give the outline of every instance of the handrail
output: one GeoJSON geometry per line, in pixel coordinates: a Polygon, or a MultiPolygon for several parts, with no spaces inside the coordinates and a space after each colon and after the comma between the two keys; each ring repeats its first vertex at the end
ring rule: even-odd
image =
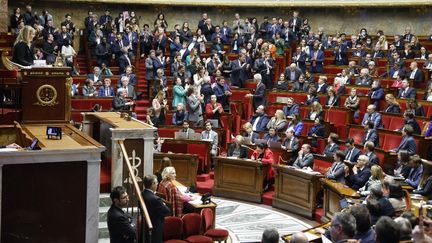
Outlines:
{"type": "Polygon", "coordinates": [[[150,218],[142,196],[141,191],[138,184],[135,176],[133,172],[132,167],[128,159],[129,157],[125,148],[124,141],[120,140],[119,139],[118,143],[120,146],[124,160],[128,168],[129,173],[138,199],[139,204],[143,212],[147,227],[150,232],[153,228],[150,218]]]}

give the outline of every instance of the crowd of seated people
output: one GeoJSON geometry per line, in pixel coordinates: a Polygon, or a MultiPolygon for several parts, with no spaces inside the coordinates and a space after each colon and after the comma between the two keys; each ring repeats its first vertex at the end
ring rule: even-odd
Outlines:
{"type": "MultiPolygon", "coordinates": [[[[419,136],[432,137],[432,124],[422,129],[417,119],[426,115],[419,100],[430,101],[432,81],[426,82],[432,69],[432,56],[407,26],[403,34],[390,37],[380,30],[373,37],[364,28],[349,37],[343,32],[330,37],[321,27],[314,33],[306,18],[301,18],[296,10],[290,18],[265,17],[263,22],[259,25],[256,18],[242,18],[238,12],[232,21],[225,20],[218,26],[205,12],[197,24],[185,22],[181,25],[175,22],[173,31],[168,31],[169,24],[162,14],[158,14],[153,24],[141,23],[133,11],[123,12],[114,19],[107,10],[100,18],[90,10],[85,20],[85,34],[97,66],[87,78],[81,93],[85,96],[115,96],[113,103],[114,110],[129,110],[137,97],[136,90],[137,79],[133,72],[135,59],[141,58],[145,66],[145,74],[151,106],[148,110],[146,122],[155,126],[168,124],[167,114],[174,111],[173,124],[183,126],[182,130],[189,131],[189,125],[196,127],[211,126],[205,119],[219,119],[224,114],[231,114],[230,100],[233,93],[253,82],[255,87],[244,97],[250,99],[254,112],[252,116],[242,118],[242,134],[237,134],[235,141],[228,149],[228,156],[249,157],[267,163],[275,163],[269,141],[280,143],[280,149],[295,153],[288,163],[297,168],[313,168],[312,151],[335,160],[325,175],[329,179],[343,183],[366,196],[367,211],[334,217],[334,231],[329,236],[335,241],[340,240],[338,233],[351,237],[369,235],[370,226],[351,224],[353,217],[365,217],[366,213],[376,225],[375,232],[377,236],[385,230],[382,225],[394,225],[397,221],[387,221],[387,216],[394,217],[400,208],[390,200],[391,189],[397,190],[399,184],[391,180],[386,180],[384,173],[389,174],[382,166],[374,150],[380,146],[379,135],[383,129],[387,130],[382,117],[388,113],[403,114],[404,122],[397,131],[401,138],[400,144],[388,152],[398,153],[398,163],[393,175],[399,176],[418,193],[431,199],[432,192],[431,173],[423,169],[423,160],[431,157],[419,157],[418,145],[415,140],[419,136]],[[329,109],[345,108],[364,129],[363,141],[356,143],[352,137],[341,142],[337,133],[326,134],[324,121],[328,121],[329,109]],[[274,105],[267,98],[268,92],[299,93],[305,97],[304,102],[289,97],[283,106],[269,116],[265,112],[274,105]],[[276,71],[278,58],[287,56],[289,47],[293,49],[290,61],[282,72],[276,71]],[[258,143],[252,156],[248,156],[242,144],[253,143],[262,137],[267,143],[258,143]],[[112,88],[112,73],[110,69],[113,63],[120,69],[120,77],[112,88]],[[367,107],[360,107],[360,100],[363,96],[368,99],[367,107]],[[327,73],[327,67],[338,67],[338,73],[327,73]],[[301,111],[305,107],[310,108],[305,116],[301,111]],[[306,128],[307,121],[313,121],[313,126],[306,128]],[[383,79],[392,80],[384,86],[383,79]],[[341,222],[346,222],[351,229],[346,228],[341,222]],[[327,143],[323,148],[320,144],[321,140],[327,143]],[[406,106],[402,107],[402,102],[408,102],[406,106]]],[[[23,16],[17,8],[11,16],[11,30],[21,35],[14,47],[21,55],[16,60],[25,58],[28,64],[39,57],[53,63],[57,52],[61,50],[67,65],[73,66],[74,49],[70,49],[76,28],[68,14],[57,30],[47,10],[40,16],[34,15],[29,5],[23,16]],[[38,39],[43,45],[41,57],[34,50],[38,39]],[[29,57],[25,56],[29,49],[34,55],[29,57]]],[[[269,189],[274,180],[274,173],[270,170],[267,175],[264,189],[269,189]]],[[[217,156],[216,145],[212,154],[217,156]]],[[[395,200],[401,197],[395,192],[395,200]]]]}

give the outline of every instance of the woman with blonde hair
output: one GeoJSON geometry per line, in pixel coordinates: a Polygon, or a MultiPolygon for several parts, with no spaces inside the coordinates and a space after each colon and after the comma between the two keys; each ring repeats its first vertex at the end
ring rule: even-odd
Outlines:
{"type": "Polygon", "coordinates": [[[376,183],[378,183],[382,184],[384,181],[384,173],[382,169],[379,165],[373,165],[371,168],[371,175],[369,179],[366,183],[364,187],[360,188],[359,191],[362,196],[366,196],[370,194],[369,187],[370,189],[370,186],[376,183]]]}
{"type": "Polygon", "coordinates": [[[279,109],[275,111],[275,114],[267,124],[267,129],[274,128],[275,128],[276,132],[282,132],[284,131],[287,124],[287,120],[286,120],[284,112],[280,109],[279,109]]]}
{"type": "Polygon", "coordinates": [[[387,104],[387,106],[384,110],[384,112],[393,113],[399,113],[401,112],[399,103],[397,101],[393,94],[386,94],[385,96],[385,100],[387,104]]]}
{"type": "Polygon", "coordinates": [[[165,200],[171,203],[173,211],[173,215],[181,218],[183,214],[184,204],[186,202],[193,200],[193,197],[182,193],[179,190],[173,183],[176,179],[176,172],[174,167],[170,166],[165,168],[162,172],[162,180],[159,184],[157,191],[164,196],[165,200]]]}
{"type": "Polygon", "coordinates": [[[307,117],[306,118],[310,120],[314,120],[319,117],[324,117],[324,114],[322,106],[319,102],[316,101],[311,104],[311,109],[307,117]]]}
{"type": "Polygon", "coordinates": [[[34,36],[35,38],[36,33],[35,29],[30,26],[25,26],[19,33],[19,34],[14,44],[13,51],[13,56],[12,61],[18,64],[25,66],[29,66],[33,65],[34,61],[34,57],[32,49],[32,44],[34,36]]]}
{"type": "Polygon", "coordinates": [[[377,43],[376,44],[380,46],[382,51],[387,50],[388,50],[388,42],[386,41],[386,37],[385,35],[381,35],[379,38],[377,43]]]}
{"type": "Polygon", "coordinates": [[[154,99],[153,98],[152,104],[152,108],[153,108],[155,112],[155,116],[157,117],[159,126],[160,125],[165,125],[165,115],[168,109],[167,101],[165,92],[163,91],[159,91],[154,99]]]}

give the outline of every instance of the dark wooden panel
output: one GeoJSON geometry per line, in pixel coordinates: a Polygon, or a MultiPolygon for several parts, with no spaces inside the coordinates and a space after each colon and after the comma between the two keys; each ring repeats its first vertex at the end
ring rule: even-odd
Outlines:
{"type": "Polygon", "coordinates": [[[57,242],[70,243],[85,242],[86,212],[87,172],[86,162],[70,162],[66,163],[54,163],[19,165],[5,165],[3,168],[2,191],[2,204],[1,241],[10,243],[27,242],[57,242]]]}

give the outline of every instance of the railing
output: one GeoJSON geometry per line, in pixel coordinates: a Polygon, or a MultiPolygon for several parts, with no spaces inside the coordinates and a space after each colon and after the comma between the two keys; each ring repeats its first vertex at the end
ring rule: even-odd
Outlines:
{"type": "MultiPolygon", "coordinates": [[[[138,204],[137,211],[137,233],[138,243],[142,243],[146,240],[151,241],[151,235],[153,227],[150,218],[139,187],[138,183],[131,165],[128,158],[129,158],[123,141],[121,139],[118,143],[121,149],[124,161],[128,169],[129,174],[132,184],[128,183],[131,188],[127,187],[128,193],[131,197],[135,196],[138,204]],[[146,229],[148,232],[149,238],[145,239],[146,229]]],[[[134,206],[127,209],[131,211],[130,215],[134,217],[135,213],[134,206]]]]}

